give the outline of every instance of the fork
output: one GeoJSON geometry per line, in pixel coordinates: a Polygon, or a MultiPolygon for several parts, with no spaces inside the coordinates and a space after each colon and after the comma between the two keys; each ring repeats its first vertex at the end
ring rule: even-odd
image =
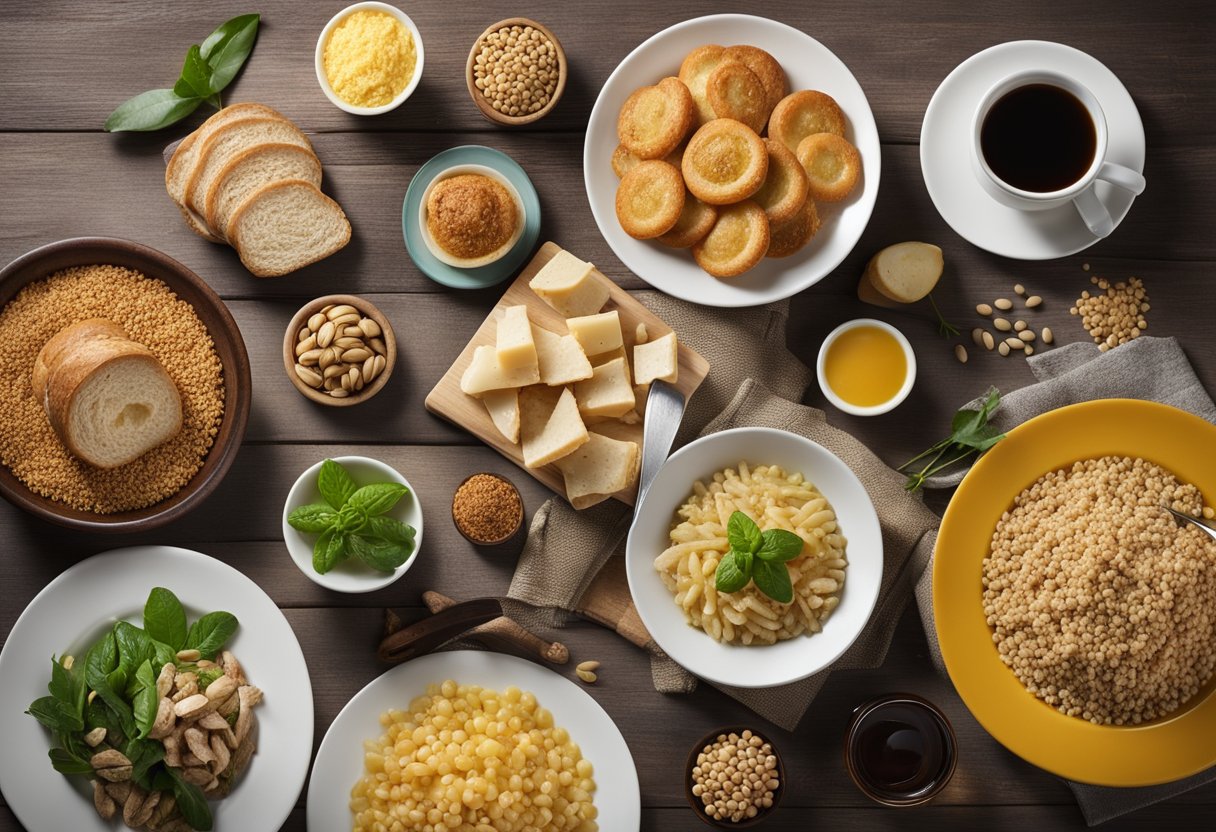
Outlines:
{"type": "Polygon", "coordinates": [[[1173,515],[1176,521],[1184,521],[1196,526],[1214,540],[1216,540],[1216,529],[1210,526],[1198,519],[1186,514],[1177,511],[1166,505],[1160,506],[1173,515]]]}

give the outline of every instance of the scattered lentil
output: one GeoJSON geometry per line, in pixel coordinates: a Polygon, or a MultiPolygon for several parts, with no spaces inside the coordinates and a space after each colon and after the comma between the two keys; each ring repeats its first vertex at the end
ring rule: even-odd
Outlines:
{"type": "Polygon", "coordinates": [[[559,77],[559,66],[556,45],[543,33],[531,26],[512,25],[490,33],[482,40],[474,64],[474,84],[493,109],[505,115],[517,117],[538,112],[548,104],[556,90],[559,77]]]}
{"type": "Polygon", "coordinates": [[[776,756],[771,745],[748,729],[740,733],[719,734],[714,742],[705,745],[697,757],[691,772],[692,794],[701,801],[708,816],[721,821],[737,822],[754,818],[763,811],[772,808],[780,782],[776,756]]]}
{"type": "Polygon", "coordinates": [[[459,486],[453,497],[452,510],[453,518],[459,530],[476,541],[487,544],[500,542],[512,534],[522,521],[523,507],[517,490],[505,479],[495,474],[480,473],[472,476],[459,486]]]}
{"type": "Polygon", "coordinates": [[[1148,327],[1144,314],[1150,310],[1147,293],[1141,280],[1135,277],[1113,284],[1104,278],[1094,276],[1089,279],[1101,292],[1092,295],[1088,290],[1082,292],[1081,296],[1070,310],[1071,314],[1080,316],[1084,327],[1103,352],[1134,340],[1148,327]]]}
{"type": "Polygon", "coordinates": [[[133,270],[111,265],[95,265],[67,269],[25,286],[0,312],[0,400],[6,404],[0,417],[0,460],[33,492],[80,510],[106,514],[145,508],[177,493],[201,468],[223,419],[225,391],[221,364],[208,330],[189,303],[177,297],[167,285],[133,270]],[[183,422],[179,434],[125,466],[106,471],[74,460],[54,434],[41,403],[32,395],[30,377],[35,356],[46,341],[69,324],[96,317],[105,317],[124,327],[131,339],[147,347],[163,365],[182,396],[183,422]]]}

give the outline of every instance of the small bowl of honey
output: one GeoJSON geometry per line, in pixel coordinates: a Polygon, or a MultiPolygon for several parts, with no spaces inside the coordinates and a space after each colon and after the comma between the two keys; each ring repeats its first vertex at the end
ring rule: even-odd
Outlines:
{"type": "Polygon", "coordinates": [[[818,383],[828,401],[840,410],[853,415],[870,416],[888,413],[903,402],[912,389],[916,375],[916,360],[910,342],[898,329],[880,320],[864,318],[846,322],[830,332],[819,350],[816,368],[818,383]]]}
{"type": "Polygon", "coordinates": [[[905,807],[923,804],[937,795],[951,779],[956,766],[956,738],[949,721],[935,705],[916,695],[900,693],[873,700],[856,709],[846,733],[845,744],[846,767],[855,784],[870,799],[887,806],[905,807]]]}

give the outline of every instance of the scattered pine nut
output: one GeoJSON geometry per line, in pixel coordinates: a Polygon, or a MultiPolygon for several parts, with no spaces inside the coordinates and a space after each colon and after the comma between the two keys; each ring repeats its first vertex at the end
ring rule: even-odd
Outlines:
{"type": "Polygon", "coordinates": [[[1025,296],[1026,292],[1025,287],[1021,284],[1015,284],[1014,291],[1017,295],[1021,296],[1025,296]]]}
{"type": "Polygon", "coordinates": [[[598,677],[594,672],[576,669],[576,674],[580,680],[589,685],[595,683],[598,677]]]}
{"type": "Polygon", "coordinates": [[[590,660],[579,663],[576,669],[582,671],[591,672],[597,670],[600,666],[600,662],[595,660],[590,660]]]}
{"type": "Polygon", "coordinates": [[[1013,305],[1012,301],[1006,298],[999,298],[994,301],[993,306],[999,310],[1006,311],[1011,310],[1013,305]]]}
{"type": "Polygon", "coordinates": [[[1041,305],[1043,301],[1042,297],[1037,295],[1027,298],[1024,305],[1028,308],[1035,308],[1041,305]]]}
{"type": "Polygon", "coordinates": [[[976,311],[979,315],[984,316],[988,316],[992,314],[992,308],[989,304],[981,303],[976,306],[976,311]]]}
{"type": "Polygon", "coordinates": [[[1203,511],[1203,515],[1205,519],[1213,519],[1216,515],[1216,510],[1211,506],[1204,506],[1203,511]]]}
{"type": "Polygon", "coordinates": [[[1028,356],[1032,355],[1034,352],[1034,348],[1029,344],[1027,344],[1024,349],[1025,355],[1028,356]]]}
{"type": "Polygon", "coordinates": [[[974,328],[972,331],[972,337],[973,343],[977,346],[981,346],[983,342],[982,337],[984,330],[981,328],[974,328]]]}
{"type": "Polygon", "coordinates": [[[1087,262],[1082,264],[1082,270],[1088,272],[1090,269],[1090,264],[1087,262]]]}
{"type": "Polygon", "coordinates": [[[1000,331],[1007,332],[1012,329],[1012,324],[1007,319],[1001,318],[997,318],[992,322],[995,328],[1000,331]]]}
{"type": "Polygon", "coordinates": [[[1010,348],[1008,344],[1003,341],[998,345],[997,349],[1000,355],[1004,356],[1008,356],[1010,353],[1010,348]]]}
{"type": "Polygon", "coordinates": [[[964,345],[960,344],[955,344],[954,351],[956,357],[959,362],[965,364],[968,360],[968,354],[964,345]]]}
{"type": "Polygon", "coordinates": [[[990,351],[994,349],[994,339],[991,333],[984,331],[982,335],[983,344],[986,349],[990,351]]]}
{"type": "Polygon", "coordinates": [[[1013,327],[1014,331],[1020,332],[1027,329],[1028,325],[1024,320],[1018,320],[1014,322],[1013,327]]]}
{"type": "Polygon", "coordinates": [[[1004,342],[1013,350],[1023,350],[1026,344],[1020,338],[1014,337],[1006,338],[1004,342]]]}
{"type": "Polygon", "coordinates": [[[1052,330],[1048,327],[1044,327],[1042,331],[1042,339],[1045,344],[1052,344],[1054,341],[1054,336],[1052,330]]]}
{"type": "Polygon", "coordinates": [[[1019,333],[1018,337],[1023,341],[1028,343],[1033,342],[1036,338],[1036,334],[1031,330],[1024,330],[1019,333]]]}

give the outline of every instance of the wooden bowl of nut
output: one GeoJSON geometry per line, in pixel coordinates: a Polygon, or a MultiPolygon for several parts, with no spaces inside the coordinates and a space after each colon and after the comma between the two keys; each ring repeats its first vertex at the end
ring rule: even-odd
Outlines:
{"type": "Polygon", "coordinates": [[[307,398],[322,405],[344,407],[367,401],[384,387],[396,364],[396,338],[388,318],[366,299],[348,295],[330,295],[315,299],[301,308],[292,319],[284,334],[283,357],[286,373],[297,390],[307,398]]]}
{"type": "Polygon", "coordinates": [[[564,91],[568,74],[566,56],[556,36],[543,25],[527,18],[515,17],[500,21],[487,28],[475,41],[467,59],[466,82],[470,95],[483,115],[492,122],[508,126],[522,126],[539,120],[552,110],[564,91]]]}
{"type": "Polygon", "coordinates": [[[758,825],[769,819],[777,809],[785,790],[786,775],[780,754],[770,740],[752,729],[742,726],[726,726],[708,734],[690,750],[685,768],[684,791],[689,804],[700,819],[710,826],[721,829],[747,828],[758,825]],[[725,780],[720,779],[722,774],[728,775],[725,780]],[[739,774],[739,782],[732,781],[739,774]]]}

